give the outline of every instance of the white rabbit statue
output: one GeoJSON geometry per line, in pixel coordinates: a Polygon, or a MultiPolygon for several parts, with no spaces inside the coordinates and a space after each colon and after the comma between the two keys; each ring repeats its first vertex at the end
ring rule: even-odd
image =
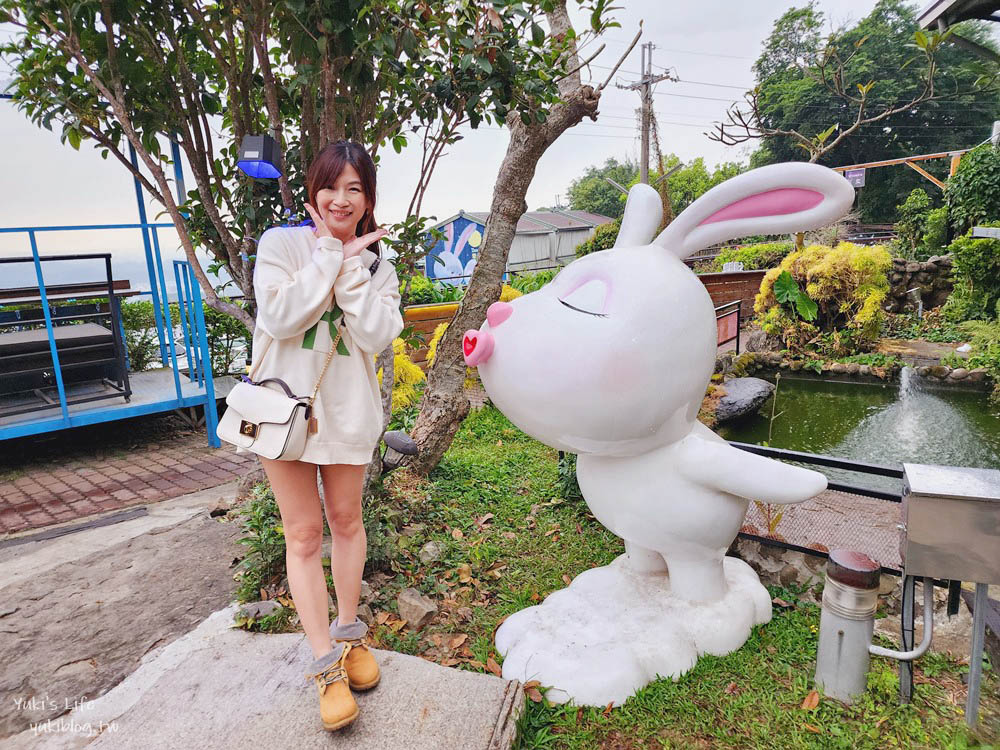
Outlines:
{"type": "Polygon", "coordinates": [[[718,185],[693,203],[653,240],[662,216],[660,197],[649,185],[637,184],[630,191],[615,247],[574,260],[541,290],[489,308],[484,326],[467,332],[462,343],[467,364],[476,367],[491,401],[521,430],[554,448],[578,454],[577,477],[584,497],[595,518],[624,540],[626,552],[606,567],[589,569],[542,603],[510,615],[495,634],[505,679],[540,680],[550,700],[592,705],[622,702],[657,676],[677,677],[692,667],[701,653],[724,655],[742,646],[754,625],[771,619],[771,598],[749,565],[724,555],[742,525],[750,499],[771,503],[800,503],[827,489],[824,475],[735,449],[695,419],[716,360],[716,321],[712,302],[703,284],[681,260],[698,250],[732,237],[805,231],[833,223],[850,209],[855,191],[842,176],[818,164],[784,163],[752,170],[718,185]]]}

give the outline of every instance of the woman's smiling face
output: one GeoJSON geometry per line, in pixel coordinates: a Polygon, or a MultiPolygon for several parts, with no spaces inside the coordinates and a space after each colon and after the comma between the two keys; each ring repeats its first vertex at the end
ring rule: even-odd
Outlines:
{"type": "Polygon", "coordinates": [[[346,163],[343,170],[336,180],[333,186],[320,189],[316,194],[316,207],[333,236],[345,241],[355,236],[357,225],[368,207],[360,176],[354,167],[346,163]]]}

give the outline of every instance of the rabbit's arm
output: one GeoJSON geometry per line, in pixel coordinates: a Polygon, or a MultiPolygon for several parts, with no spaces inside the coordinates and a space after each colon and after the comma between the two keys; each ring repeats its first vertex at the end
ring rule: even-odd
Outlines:
{"type": "Polygon", "coordinates": [[[732,447],[723,441],[707,440],[696,435],[689,435],[682,443],[678,460],[679,472],[689,480],[703,486],[745,498],[769,503],[790,504],[804,501],[827,489],[827,478],[819,472],[789,465],[732,447]]]}

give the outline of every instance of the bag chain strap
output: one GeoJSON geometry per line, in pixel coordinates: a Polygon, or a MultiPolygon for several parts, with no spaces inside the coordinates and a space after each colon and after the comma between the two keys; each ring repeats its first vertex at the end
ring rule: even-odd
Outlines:
{"type": "Polygon", "coordinates": [[[333,342],[325,363],[317,381],[312,394],[308,402],[311,406],[316,396],[322,379],[329,365],[341,339],[342,331],[338,329],[337,335],[333,342]]]}

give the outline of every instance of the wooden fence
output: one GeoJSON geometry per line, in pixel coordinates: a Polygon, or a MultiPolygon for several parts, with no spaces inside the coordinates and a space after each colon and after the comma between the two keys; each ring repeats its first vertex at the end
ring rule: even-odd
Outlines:
{"type": "MultiPolygon", "coordinates": [[[[414,329],[423,335],[425,344],[429,344],[438,325],[450,322],[458,308],[458,303],[434,303],[430,304],[415,305],[405,308],[404,321],[406,325],[413,325],[414,329]]],[[[424,346],[411,354],[412,361],[426,371],[428,365],[426,361],[428,347],[424,346]]]]}
{"type": "Polygon", "coordinates": [[[741,309],[741,323],[753,316],[753,307],[755,299],[766,271],[762,270],[699,274],[698,277],[705,286],[715,307],[740,300],[742,302],[741,309]]]}

